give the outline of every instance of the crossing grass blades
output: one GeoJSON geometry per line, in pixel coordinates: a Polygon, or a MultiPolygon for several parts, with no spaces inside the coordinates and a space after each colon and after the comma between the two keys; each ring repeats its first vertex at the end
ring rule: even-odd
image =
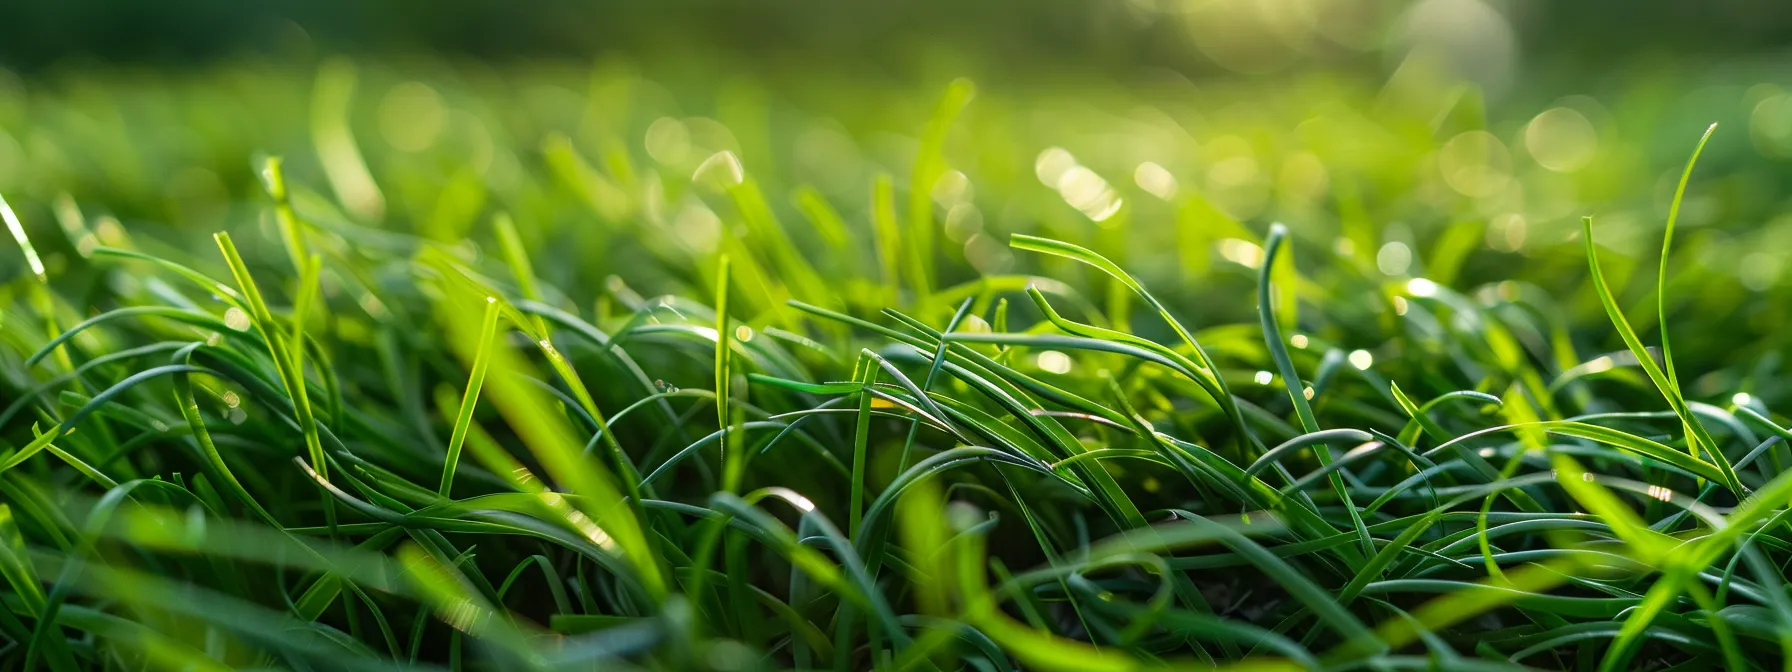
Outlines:
{"type": "MultiPolygon", "coordinates": [[[[218,233],[215,249],[175,258],[132,244],[82,245],[82,262],[124,279],[72,293],[40,261],[11,208],[0,205],[34,272],[4,287],[0,480],[0,668],[11,670],[715,669],[1108,670],[1226,667],[1311,670],[1778,669],[1792,659],[1792,607],[1782,567],[1792,558],[1792,460],[1785,420],[1744,394],[1719,407],[1687,396],[1672,354],[1667,304],[1672,217],[1661,257],[1658,345],[1643,342],[1601,271],[1596,223],[1583,224],[1587,275],[1627,352],[1581,354],[1535,295],[1457,292],[1422,278],[1367,294],[1302,293],[1299,310],[1326,312],[1342,302],[1382,301],[1385,346],[1350,353],[1298,328],[1288,230],[1273,224],[1261,240],[1256,325],[1187,325],[1123,268],[1079,245],[1016,234],[1014,253],[1066,260],[1121,290],[1132,315],[1101,314],[1061,283],[1011,275],[932,289],[921,237],[885,240],[907,287],[891,277],[882,309],[848,306],[755,206],[737,165],[700,169],[746,212],[756,235],[692,269],[715,288],[708,296],[638,297],[621,277],[583,310],[536,275],[519,223],[500,215],[473,235],[498,253],[481,255],[457,239],[376,231],[299,215],[277,160],[263,174],[276,235],[218,233]],[[1607,398],[1582,378],[1615,365],[1658,394],[1607,398]],[[789,290],[762,310],[767,277],[789,290]],[[1170,336],[1153,340],[1118,326],[1135,322],[1170,336]]],[[[89,226],[72,200],[58,205],[73,243],[89,226]]],[[[885,224],[897,222],[887,181],[877,200],[885,224]]]]}

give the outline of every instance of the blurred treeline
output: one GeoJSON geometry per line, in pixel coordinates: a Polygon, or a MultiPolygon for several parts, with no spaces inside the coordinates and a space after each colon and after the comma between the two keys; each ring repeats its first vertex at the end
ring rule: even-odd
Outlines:
{"type": "MultiPolygon", "coordinates": [[[[832,66],[909,69],[942,57],[974,60],[992,69],[1129,71],[1142,67],[1165,67],[1193,73],[1230,69],[1199,49],[1203,28],[1261,40],[1288,37],[1278,24],[1312,24],[1357,31],[1372,42],[1414,3],[1383,0],[909,0],[895,3],[876,0],[661,0],[539,0],[523,3],[486,0],[12,0],[0,3],[0,63],[13,70],[33,70],[87,60],[171,65],[255,53],[288,56],[297,48],[373,56],[421,52],[491,59],[592,56],[601,52],[680,60],[696,55],[766,68],[832,66]]],[[[1595,73],[1612,62],[1644,54],[1717,57],[1780,50],[1792,34],[1792,3],[1775,0],[1577,0],[1570,2],[1495,0],[1488,3],[1512,21],[1521,52],[1540,62],[1595,73]]],[[[1357,49],[1307,49],[1311,61],[1375,65],[1357,49]]]]}

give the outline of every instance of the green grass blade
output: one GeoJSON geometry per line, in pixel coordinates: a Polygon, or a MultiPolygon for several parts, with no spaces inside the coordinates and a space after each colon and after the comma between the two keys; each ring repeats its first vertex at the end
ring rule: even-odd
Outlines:
{"type": "Polygon", "coordinates": [[[1740,497],[1749,491],[1737,478],[1729,462],[1698,418],[1690,411],[1676,384],[1671,381],[1646,348],[1621,312],[1599,268],[1593,235],[1591,217],[1585,217],[1582,233],[1594,288],[1605,311],[1624,342],[1637,359],[1644,371],[1686,426],[1694,445],[1690,447],[1696,458],[1697,450],[1704,450],[1721,473],[1720,482],[1740,497]]]}
{"type": "MultiPolygon", "coordinates": [[[[543,300],[531,261],[513,220],[507,213],[500,213],[493,218],[493,225],[505,263],[512,269],[519,293],[523,298],[529,301],[539,302],[543,300]]],[[[549,333],[546,323],[538,316],[532,316],[532,322],[538,333],[545,335],[549,333]]]]}
{"type": "Polygon", "coordinates": [[[312,468],[327,479],[328,473],[323,451],[310,406],[305,400],[306,391],[302,370],[295,368],[301,362],[293,356],[298,350],[290,345],[275,321],[255,283],[228,233],[218,232],[214,237],[250,309],[248,315],[265,340],[280,379],[296,410],[312,468]]]}
{"type": "Polygon", "coordinates": [[[874,397],[870,388],[877,379],[879,368],[873,364],[870,351],[863,351],[859,361],[859,395],[858,418],[855,426],[852,452],[848,536],[858,539],[862,521],[865,498],[869,435],[874,397]]]}
{"type": "Polygon", "coordinates": [[[1719,124],[1714,122],[1703,133],[1682,172],[1669,208],[1669,212],[1664,229],[1662,248],[1658,270],[1656,293],[1663,365],[1669,384],[1678,393],[1679,387],[1669,337],[1666,291],[1667,287],[1668,267],[1675,226],[1688,182],[1699,157],[1719,124]]]}
{"type": "Polygon", "coordinates": [[[1054,255],[1089,265],[1105,273],[1128,288],[1145,300],[1193,352],[1198,374],[1208,378],[1213,388],[1219,391],[1218,403],[1226,412],[1239,434],[1238,440],[1241,445],[1255,444],[1257,440],[1247,427],[1224,379],[1215,373],[1216,365],[1190,331],[1180,323],[1158,299],[1146,290],[1142,284],[1106,258],[1088,249],[1060,241],[1014,233],[1010,240],[1011,247],[1054,255]]]}
{"type": "MultiPolygon", "coordinates": [[[[1287,231],[1280,223],[1272,225],[1264,247],[1265,253],[1259,277],[1258,305],[1259,317],[1265,341],[1277,367],[1302,428],[1309,436],[1321,431],[1308,401],[1308,391],[1294,367],[1275,316],[1271,283],[1275,262],[1287,231]]],[[[1350,495],[1342,475],[1334,472],[1327,477],[1346,510],[1359,538],[1362,557],[1352,559],[1358,561],[1374,556],[1375,552],[1372,540],[1350,495]]],[[[1330,447],[1322,441],[1313,445],[1316,458],[1322,467],[1329,466],[1333,459],[1330,447]]],[[[1295,291],[1291,286],[1284,291],[1295,291]]]]}
{"type": "Polygon", "coordinates": [[[715,402],[717,425],[722,430],[718,437],[718,450],[721,455],[724,470],[723,489],[729,492],[738,492],[746,461],[743,447],[737,447],[731,454],[727,440],[729,431],[737,424],[731,404],[733,397],[733,350],[731,345],[735,337],[729,326],[730,258],[724,254],[717,260],[716,287],[714,368],[715,402]]]}
{"type": "Polygon", "coordinates": [[[437,493],[449,499],[463,444],[466,439],[495,344],[499,314],[498,303],[496,297],[486,297],[486,307],[479,331],[481,335],[474,358],[471,372],[456,415],[437,493]]]}
{"type": "Polygon", "coordinates": [[[0,195],[0,219],[4,220],[6,226],[23,253],[30,270],[40,282],[47,282],[46,270],[44,265],[26,233],[21,222],[12,208],[6,201],[3,195],[0,195]]]}

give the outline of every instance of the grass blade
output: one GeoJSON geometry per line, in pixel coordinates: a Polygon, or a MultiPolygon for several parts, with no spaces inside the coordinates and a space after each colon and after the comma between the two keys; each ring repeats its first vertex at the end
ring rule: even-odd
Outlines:
{"type": "Polygon", "coordinates": [[[472,369],[455,418],[437,494],[445,498],[450,498],[455,473],[463,446],[472,423],[472,418],[490,361],[495,339],[500,311],[496,297],[486,297],[486,306],[479,333],[481,334],[475,354],[472,369]]]}
{"type": "Polygon", "coordinates": [[[1644,371],[1686,426],[1693,444],[1689,448],[1696,458],[1698,450],[1704,450],[1721,473],[1720,483],[1740,497],[1749,491],[1737,478],[1729,462],[1702,423],[1689,409],[1676,384],[1671,381],[1628,323],[1614,299],[1599,268],[1593,236],[1591,216],[1583,220],[1583,235],[1594,288],[1605,311],[1626,345],[1636,357],[1644,371]]]}
{"type": "MultiPolygon", "coordinates": [[[[1287,233],[1286,228],[1279,223],[1272,225],[1264,247],[1265,252],[1259,278],[1258,307],[1260,322],[1269,351],[1276,364],[1303,430],[1310,436],[1321,431],[1308,401],[1309,388],[1304,386],[1289,356],[1276,319],[1272,298],[1271,282],[1275,261],[1287,233]]],[[[1334,472],[1327,477],[1346,510],[1358,535],[1362,556],[1353,560],[1375,556],[1375,550],[1369,534],[1351,497],[1341,474],[1334,472]]],[[[1313,445],[1315,456],[1322,467],[1329,466],[1333,459],[1329,446],[1322,441],[1313,445]]]]}

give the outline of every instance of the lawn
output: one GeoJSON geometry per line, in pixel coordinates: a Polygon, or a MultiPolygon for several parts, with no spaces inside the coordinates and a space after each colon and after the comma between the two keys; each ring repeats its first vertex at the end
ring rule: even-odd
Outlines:
{"type": "Polygon", "coordinates": [[[710,669],[1069,670],[1197,669],[1777,669],[1791,663],[1792,455],[1784,374],[1788,304],[1781,160],[1792,152],[1792,101],[1763,69],[1611,80],[1596,97],[1529,92],[1490,104],[1475,87],[1302,75],[1279,87],[1161,77],[1066,86],[942,78],[925,86],[854,80],[657,79],[633,64],[491,66],[331,60],[303,69],[254,62],[169,73],[100,68],[0,80],[0,205],[12,242],[0,250],[0,670],[710,669]]]}

